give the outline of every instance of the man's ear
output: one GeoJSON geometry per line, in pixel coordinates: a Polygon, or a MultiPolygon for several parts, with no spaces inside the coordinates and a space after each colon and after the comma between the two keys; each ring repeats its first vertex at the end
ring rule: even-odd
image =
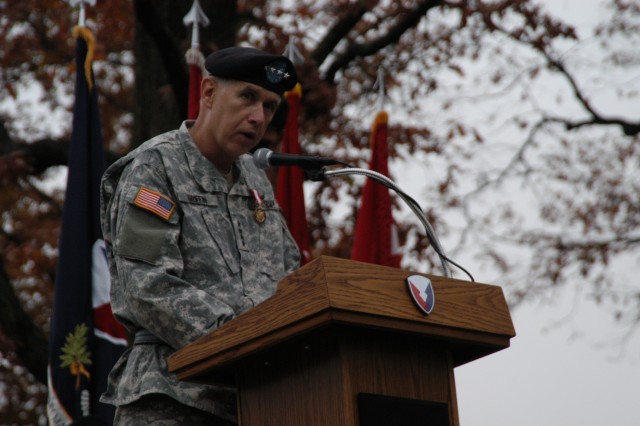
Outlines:
{"type": "Polygon", "coordinates": [[[207,76],[202,79],[200,91],[201,94],[200,99],[206,106],[210,106],[217,88],[218,87],[218,83],[216,79],[210,76],[207,76]]]}

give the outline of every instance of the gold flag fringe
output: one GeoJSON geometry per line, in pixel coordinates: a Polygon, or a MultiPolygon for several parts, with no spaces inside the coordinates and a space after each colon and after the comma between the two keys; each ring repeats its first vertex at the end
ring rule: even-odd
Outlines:
{"type": "Polygon", "coordinates": [[[92,65],[94,56],[95,48],[95,38],[91,30],[85,27],[75,26],[72,33],[74,38],[82,37],[87,44],[87,53],[84,65],[86,79],[89,91],[92,92],[93,86],[92,65]]]}
{"type": "Polygon", "coordinates": [[[292,90],[284,93],[284,97],[286,98],[290,95],[288,94],[296,94],[301,100],[302,96],[302,88],[300,84],[301,83],[296,83],[296,84],[292,90]]]}
{"type": "Polygon", "coordinates": [[[370,137],[370,146],[372,150],[375,146],[376,132],[379,126],[384,124],[388,124],[388,113],[385,111],[379,111],[376,116],[372,125],[370,137]]]}

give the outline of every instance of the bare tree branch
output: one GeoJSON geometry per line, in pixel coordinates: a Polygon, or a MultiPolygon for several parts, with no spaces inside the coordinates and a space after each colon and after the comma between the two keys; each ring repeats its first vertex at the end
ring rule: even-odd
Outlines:
{"type": "Polygon", "coordinates": [[[344,52],[338,55],[328,68],[325,77],[326,81],[332,83],[338,71],[347,67],[349,63],[355,59],[371,55],[376,52],[389,45],[396,43],[405,32],[409,29],[417,26],[423,16],[432,8],[442,5],[444,1],[438,0],[425,0],[409,12],[404,14],[380,37],[367,43],[357,43],[353,42],[349,44],[344,52]]]}
{"type": "Polygon", "coordinates": [[[617,125],[621,127],[626,136],[632,136],[640,133],[640,121],[634,122],[618,118],[607,118],[598,113],[592,106],[579,87],[574,77],[566,68],[563,63],[550,57],[546,52],[543,52],[551,66],[560,72],[567,79],[573,90],[574,95],[578,101],[591,115],[591,119],[577,121],[573,121],[556,119],[554,121],[563,122],[568,130],[570,130],[585,126],[594,125],[617,125]]]}
{"type": "MultiPolygon", "coordinates": [[[[640,121],[634,122],[620,118],[606,117],[596,111],[585,95],[583,91],[578,85],[573,75],[567,69],[561,61],[553,58],[546,49],[534,43],[533,47],[544,56],[550,67],[555,69],[563,75],[567,80],[572,88],[574,95],[577,100],[592,117],[586,120],[574,121],[558,118],[549,118],[548,120],[564,124],[567,130],[571,130],[586,126],[597,125],[615,125],[621,127],[625,135],[629,136],[633,136],[640,133],[640,121]]],[[[531,44],[515,36],[492,21],[490,21],[492,28],[504,34],[513,40],[519,43],[531,45],[531,44]]]]}
{"type": "Polygon", "coordinates": [[[545,241],[549,243],[548,245],[563,251],[568,251],[584,249],[598,249],[607,248],[612,245],[617,244],[623,244],[629,246],[640,244],[640,235],[630,235],[624,236],[616,235],[604,238],[581,238],[583,239],[567,238],[563,235],[551,234],[543,234],[538,231],[534,233],[525,234],[519,239],[521,243],[529,244],[535,242],[545,241]]]}
{"type": "Polygon", "coordinates": [[[359,3],[351,9],[328,30],[325,37],[317,46],[311,55],[311,59],[315,61],[318,65],[322,64],[325,60],[334,50],[337,44],[345,38],[348,33],[352,30],[362,17],[369,9],[363,3],[359,3]]]}

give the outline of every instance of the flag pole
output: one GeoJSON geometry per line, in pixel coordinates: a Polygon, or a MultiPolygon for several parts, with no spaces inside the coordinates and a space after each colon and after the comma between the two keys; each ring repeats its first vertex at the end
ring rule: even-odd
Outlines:
{"type": "Polygon", "coordinates": [[[78,26],[80,27],[84,27],[85,25],[85,1],[83,0],[81,0],[80,4],[80,8],[78,20],[78,26]]]}
{"type": "Polygon", "coordinates": [[[85,4],[89,4],[91,6],[95,6],[97,0],[68,0],[68,2],[72,8],[78,7],[79,9],[78,22],[77,27],[85,27],[85,4]]]}
{"type": "Polygon", "coordinates": [[[301,53],[296,46],[296,36],[291,36],[284,51],[283,55],[287,57],[295,65],[302,64],[304,61],[304,57],[301,53]]]}
{"type": "Polygon", "coordinates": [[[196,119],[199,113],[200,87],[203,74],[205,59],[199,47],[199,32],[200,26],[205,27],[209,26],[209,20],[200,5],[198,0],[194,0],[193,4],[189,11],[183,18],[183,22],[186,27],[192,24],[191,45],[185,55],[186,61],[189,66],[189,73],[188,112],[187,118],[191,120],[196,119]]]}
{"type": "Polygon", "coordinates": [[[378,108],[381,112],[384,108],[384,103],[386,92],[385,93],[384,70],[382,67],[379,67],[377,71],[377,77],[374,83],[373,88],[378,90],[378,108]]]}
{"type": "Polygon", "coordinates": [[[184,25],[187,26],[192,25],[191,48],[194,49],[199,49],[199,28],[201,24],[203,28],[209,26],[209,20],[204,12],[201,7],[198,0],[194,0],[194,2],[188,13],[184,16],[183,21],[184,25]]]}

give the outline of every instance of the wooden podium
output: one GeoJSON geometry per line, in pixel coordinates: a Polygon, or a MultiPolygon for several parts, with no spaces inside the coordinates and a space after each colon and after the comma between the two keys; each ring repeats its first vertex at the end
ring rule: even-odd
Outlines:
{"type": "Polygon", "coordinates": [[[326,426],[423,425],[434,426],[459,424],[453,368],[508,347],[515,332],[501,287],[421,274],[431,279],[435,295],[435,306],[429,317],[419,310],[404,281],[414,272],[330,257],[319,257],[281,281],[274,296],[211,333],[176,352],[169,359],[169,369],[182,380],[236,385],[238,390],[238,412],[241,425],[307,426],[318,425],[326,426]]]}

